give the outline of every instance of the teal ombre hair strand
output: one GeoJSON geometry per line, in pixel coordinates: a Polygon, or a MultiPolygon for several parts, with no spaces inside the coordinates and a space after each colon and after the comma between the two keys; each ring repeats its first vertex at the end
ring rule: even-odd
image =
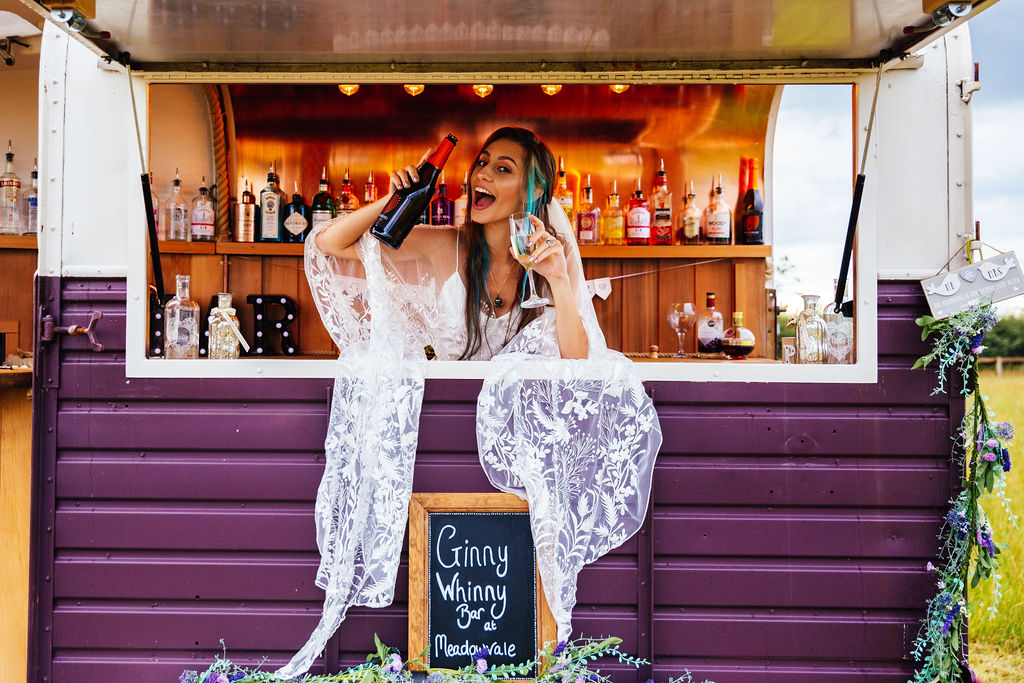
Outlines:
{"type": "Polygon", "coordinates": [[[525,209],[529,214],[538,215],[537,206],[547,206],[549,199],[549,187],[536,157],[531,157],[526,172],[526,205],[525,209]],[[539,195],[536,193],[539,188],[541,191],[539,195]]]}

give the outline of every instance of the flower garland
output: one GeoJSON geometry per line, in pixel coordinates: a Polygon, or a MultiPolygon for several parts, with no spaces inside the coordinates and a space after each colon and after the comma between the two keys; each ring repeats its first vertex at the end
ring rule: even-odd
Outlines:
{"type": "Polygon", "coordinates": [[[946,374],[952,370],[958,371],[962,381],[961,395],[968,401],[968,407],[952,451],[952,462],[961,473],[961,492],[954,498],[939,537],[941,542],[938,565],[928,562],[926,570],[936,572],[938,593],[929,602],[921,630],[912,647],[912,655],[921,665],[911,683],[959,682],[967,660],[963,645],[963,631],[969,611],[966,589],[978,586],[982,580],[992,579],[994,600],[987,608],[990,616],[996,614],[999,596],[998,554],[1006,545],[993,541],[990,523],[980,503],[985,494],[996,494],[1010,520],[1016,525],[1016,519],[1004,495],[1005,475],[1012,469],[1008,447],[1014,436],[1014,426],[1008,422],[994,422],[995,416],[978,390],[978,358],[983,349],[983,335],[995,325],[997,319],[991,304],[982,304],[942,320],[927,316],[915,320],[922,329],[922,342],[933,334],[932,351],[918,360],[913,368],[925,367],[938,360],[938,384],[931,395],[947,391],[946,374]]]}

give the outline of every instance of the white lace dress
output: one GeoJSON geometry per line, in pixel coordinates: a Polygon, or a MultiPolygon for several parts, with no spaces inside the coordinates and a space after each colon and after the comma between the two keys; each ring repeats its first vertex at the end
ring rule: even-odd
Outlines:
{"type": "MultiPolygon", "coordinates": [[[[452,273],[437,273],[439,258],[392,262],[369,235],[358,242],[358,262],[329,257],[318,251],[313,236],[306,243],[306,273],[324,324],[341,350],[325,447],[326,464],[315,507],[317,539],[321,557],[316,583],[326,591],[322,618],[306,644],[277,675],[287,678],[305,674],[352,605],[383,606],[391,603],[407,520],[426,367],[423,347],[430,343],[441,360],[457,359],[465,346],[464,311],[466,293],[457,259],[452,273]]],[[[645,518],[655,458],[662,442],[655,409],[627,359],[606,347],[585,283],[579,252],[563,211],[553,202],[548,213],[565,248],[575,299],[590,344],[587,360],[560,359],[553,308],[549,308],[506,343],[512,324],[508,317],[483,318],[484,343],[477,359],[491,359],[477,405],[477,437],[481,464],[494,486],[527,499],[543,587],[558,626],[558,639],[569,638],[579,570],[635,534],[645,518]]]]}

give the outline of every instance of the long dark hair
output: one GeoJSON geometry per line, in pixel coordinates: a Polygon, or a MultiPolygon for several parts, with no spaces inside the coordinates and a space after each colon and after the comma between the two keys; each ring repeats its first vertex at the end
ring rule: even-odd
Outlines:
{"type": "MultiPolygon", "coordinates": [[[[491,134],[483,144],[473,163],[487,147],[497,140],[504,139],[517,143],[524,151],[524,168],[522,192],[524,210],[529,211],[548,226],[548,207],[555,184],[555,160],[549,148],[530,130],[517,127],[502,127],[491,134]]],[[[480,310],[493,311],[493,305],[487,293],[486,280],[490,267],[490,258],[482,224],[474,222],[472,218],[472,197],[467,206],[465,231],[467,236],[468,252],[466,267],[467,293],[465,315],[467,334],[466,345],[460,359],[469,359],[479,351],[482,343],[482,333],[480,323],[480,310]]],[[[515,327],[516,333],[540,314],[541,309],[519,309],[518,321],[515,327]]],[[[525,270],[520,275],[517,289],[521,297],[525,289],[525,270]]],[[[538,288],[546,287],[546,283],[538,282],[538,288]]]]}

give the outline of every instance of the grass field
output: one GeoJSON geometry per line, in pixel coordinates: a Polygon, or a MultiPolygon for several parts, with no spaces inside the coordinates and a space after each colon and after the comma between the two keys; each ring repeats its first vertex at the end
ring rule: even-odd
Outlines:
{"type": "MultiPolygon", "coordinates": [[[[987,613],[974,612],[970,624],[970,640],[977,646],[972,648],[972,665],[983,683],[1024,683],[1024,446],[1024,373],[1006,373],[1002,378],[986,373],[981,376],[981,388],[998,420],[1011,422],[1018,428],[1015,446],[1010,449],[1013,466],[1008,476],[1007,496],[1011,499],[1011,507],[1020,518],[1017,529],[1008,523],[999,503],[991,497],[982,503],[990,518],[996,539],[1011,546],[1002,551],[1000,567],[1002,595],[997,616],[989,620],[987,613]]],[[[981,600],[987,605],[992,599],[990,586],[983,584],[971,596],[971,603],[981,600]]]]}

